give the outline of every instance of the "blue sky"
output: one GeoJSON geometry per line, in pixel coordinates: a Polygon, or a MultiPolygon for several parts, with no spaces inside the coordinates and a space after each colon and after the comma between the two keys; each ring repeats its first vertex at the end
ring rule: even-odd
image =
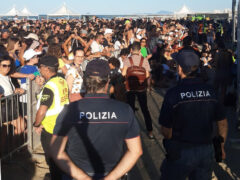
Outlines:
{"type": "Polygon", "coordinates": [[[14,4],[17,9],[22,10],[25,6],[32,12],[36,14],[41,14],[52,13],[62,6],[64,2],[69,7],[74,11],[83,14],[89,13],[92,14],[123,14],[146,13],[154,13],[158,12],[162,10],[175,12],[179,10],[184,4],[188,7],[193,11],[211,11],[216,9],[221,10],[228,8],[232,8],[231,7],[232,0],[1,0],[0,10],[0,14],[4,14],[14,6],[14,4]]]}

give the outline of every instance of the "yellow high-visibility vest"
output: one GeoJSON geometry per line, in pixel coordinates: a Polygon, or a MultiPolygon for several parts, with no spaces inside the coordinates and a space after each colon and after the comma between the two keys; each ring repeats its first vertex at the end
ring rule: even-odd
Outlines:
{"type": "Polygon", "coordinates": [[[64,107],[65,104],[69,104],[68,89],[67,83],[66,80],[61,77],[56,76],[49,80],[44,86],[38,97],[37,108],[38,110],[40,106],[40,100],[41,102],[42,95],[44,88],[47,88],[51,90],[54,94],[54,96],[53,101],[51,105],[48,109],[44,118],[41,123],[46,131],[51,134],[53,134],[53,132],[56,122],[57,117],[64,107]]]}

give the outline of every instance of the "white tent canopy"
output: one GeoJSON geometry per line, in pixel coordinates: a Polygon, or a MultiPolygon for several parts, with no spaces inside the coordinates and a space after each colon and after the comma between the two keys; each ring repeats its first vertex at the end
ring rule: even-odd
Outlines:
{"type": "Polygon", "coordinates": [[[33,16],[33,15],[26,7],[23,9],[22,10],[20,13],[21,16],[33,16]]]}
{"type": "Polygon", "coordinates": [[[53,13],[52,14],[48,14],[48,16],[72,16],[76,15],[76,16],[80,14],[73,13],[68,7],[67,7],[65,3],[64,2],[63,6],[53,13]]]}
{"type": "Polygon", "coordinates": [[[193,13],[186,5],[183,5],[183,6],[179,11],[174,13],[176,15],[185,15],[193,13]]]}
{"type": "Polygon", "coordinates": [[[18,10],[14,7],[4,15],[9,16],[15,16],[20,14],[18,10]]]}

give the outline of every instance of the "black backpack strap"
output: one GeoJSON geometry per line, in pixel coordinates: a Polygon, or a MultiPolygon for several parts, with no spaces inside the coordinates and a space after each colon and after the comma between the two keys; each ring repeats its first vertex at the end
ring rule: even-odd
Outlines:
{"type": "Polygon", "coordinates": [[[133,66],[134,66],[132,57],[129,57],[129,61],[132,67],[133,66]]]}
{"type": "Polygon", "coordinates": [[[139,67],[142,67],[144,59],[144,57],[142,55],[140,62],[139,67]]]}

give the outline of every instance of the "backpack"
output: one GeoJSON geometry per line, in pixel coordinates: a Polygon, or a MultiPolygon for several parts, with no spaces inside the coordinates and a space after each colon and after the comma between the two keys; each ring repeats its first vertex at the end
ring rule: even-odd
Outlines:
{"type": "Polygon", "coordinates": [[[140,62],[139,66],[134,65],[132,57],[129,57],[129,59],[131,66],[127,69],[126,78],[126,90],[129,91],[145,91],[147,87],[146,75],[146,71],[145,68],[142,67],[144,59],[142,56],[140,62]]]}

